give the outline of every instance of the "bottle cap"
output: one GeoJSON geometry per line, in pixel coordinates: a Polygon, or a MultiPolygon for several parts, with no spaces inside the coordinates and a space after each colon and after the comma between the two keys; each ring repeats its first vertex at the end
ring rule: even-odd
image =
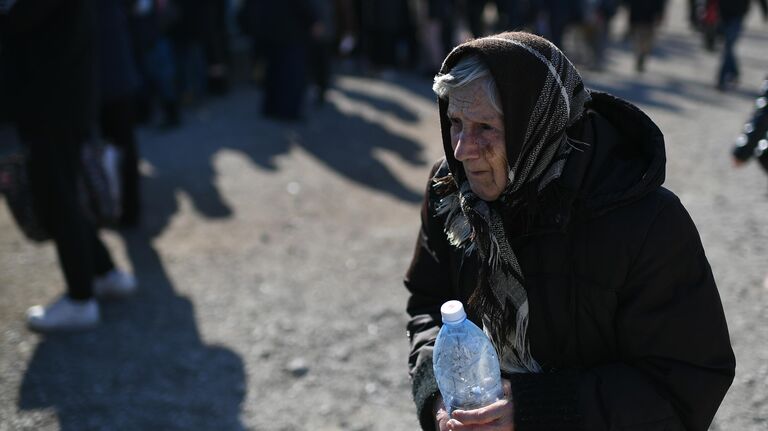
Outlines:
{"type": "Polygon", "coordinates": [[[466,319],[466,313],[461,302],[456,300],[452,300],[444,303],[441,307],[441,311],[442,319],[443,323],[458,323],[466,319]]]}

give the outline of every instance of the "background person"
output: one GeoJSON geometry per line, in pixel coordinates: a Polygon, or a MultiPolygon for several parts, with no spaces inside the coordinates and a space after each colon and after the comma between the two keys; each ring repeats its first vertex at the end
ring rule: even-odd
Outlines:
{"type": "MultiPolygon", "coordinates": [[[[735,53],[735,47],[742,33],[744,19],[749,10],[750,0],[722,0],[718,2],[719,9],[720,25],[724,40],[723,47],[722,58],[716,85],[719,90],[724,91],[738,83],[740,72],[737,59],[735,53]]],[[[758,0],[761,7],[764,20],[768,20],[768,0],[758,0]]]]}
{"type": "Polygon", "coordinates": [[[757,158],[764,170],[768,173],[768,75],[761,86],[761,94],[755,102],[755,109],[750,119],[743,127],[743,132],[738,138],[732,152],[733,160],[735,166],[740,167],[753,157],[757,158]]]}
{"type": "Polygon", "coordinates": [[[96,4],[89,0],[45,1],[25,0],[15,5],[8,15],[0,15],[0,35],[2,42],[3,85],[8,89],[10,111],[28,155],[28,172],[36,213],[53,239],[67,286],[66,294],[48,306],[33,306],[27,313],[28,325],[32,330],[45,331],[84,329],[98,324],[100,320],[99,305],[93,296],[128,295],[136,289],[136,283],[133,277],[116,269],[108,251],[100,239],[93,224],[85,215],[80,199],[78,185],[81,166],[81,149],[94,124],[96,107],[95,80],[95,48],[94,44],[96,4]]]}

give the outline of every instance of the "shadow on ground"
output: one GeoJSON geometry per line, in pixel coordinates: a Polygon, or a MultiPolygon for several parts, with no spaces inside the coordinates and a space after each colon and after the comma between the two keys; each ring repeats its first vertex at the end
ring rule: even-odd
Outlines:
{"type": "Polygon", "coordinates": [[[137,297],[120,304],[106,304],[102,309],[105,322],[97,330],[82,334],[47,336],[38,346],[29,364],[20,389],[19,406],[21,410],[54,408],[62,431],[159,429],[166,430],[199,429],[242,430],[239,420],[240,405],[245,395],[245,378],[242,360],[229,349],[204,345],[200,339],[190,301],[175,294],[157,253],[150,245],[149,237],[145,233],[137,232],[125,236],[129,254],[143,289],[137,297]]]}
{"type": "MultiPolygon", "coordinates": [[[[413,140],[391,132],[381,125],[360,116],[347,116],[331,103],[320,109],[308,124],[294,129],[298,136],[295,142],[324,164],[348,179],[379,192],[383,192],[406,202],[417,203],[421,201],[422,194],[409,188],[376,156],[376,152],[382,150],[396,154],[399,158],[413,166],[421,167],[426,165],[422,145],[413,140]]],[[[345,96],[360,103],[364,103],[377,108],[382,114],[387,113],[407,122],[416,122],[419,118],[404,106],[385,99],[377,98],[350,90],[342,90],[345,96]]]]}
{"type": "MultiPolygon", "coordinates": [[[[137,296],[123,302],[102,303],[103,324],[93,331],[76,334],[54,334],[41,339],[30,361],[20,388],[18,408],[22,410],[51,409],[55,412],[62,431],[103,430],[175,430],[190,429],[241,430],[240,407],[246,395],[246,378],[242,359],[229,349],[204,344],[200,338],[191,301],[177,294],[153,242],[164,230],[172,216],[178,212],[178,193],[186,193],[198,213],[210,219],[231,217],[233,211],[217,188],[213,157],[222,149],[236,150],[244,154],[258,166],[268,170],[278,169],[275,158],[289,152],[292,145],[301,145],[308,153],[340,175],[364,186],[409,202],[418,202],[421,195],[407,188],[374,154],[379,149],[392,152],[412,164],[424,165],[420,144],[387,131],[380,125],[355,116],[346,116],[331,103],[312,113],[313,118],[301,125],[266,122],[258,116],[258,91],[245,89],[227,98],[212,102],[207,110],[188,114],[187,124],[178,130],[166,132],[144,130],[141,134],[141,155],[148,167],[142,180],[144,211],[141,228],[120,233],[141,286],[137,296]]],[[[393,101],[350,92],[349,98],[372,106],[407,122],[417,121],[416,115],[393,101]]]]}
{"type": "MultiPolygon", "coordinates": [[[[183,192],[189,196],[196,210],[208,218],[229,217],[232,210],[218,192],[213,158],[220,150],[232,150],[243,154],[257,166],[270,171],[278,169],[277,158],[289,153],[294,146],[300,146],[320,162],[342,176],[367,188],[410,202],[419,202],[421,194],[408,188],[376,155],[378,149],[393,153],[405,161],[418,166],[424,166],[421,144],[392,132],[379,124],[360,117],[343,113],[331,101],[321,108],[309,107],[307,120],[299,123],[288,123],[269,121],[262,118],[259,112],[260,93],[252,88],[242,87],[236,94],[211,104],[209,108],[188,114],[189,125],[168,133],[147,132],[145,140],[153,141],[153,145],[143,145],[143,157],[152,168],[152,174],[173,189],[172,193],[183,192]]],[[[356,103],[369,105],[382,115],[392,116],[406,123],[415,123],[419,117],[396,100],[378,97],[351,90],[343,90],[345,96],[356,103]]]]}
{"type": "MultiPolygon", "coordinates": [[[[152,239],[161,233],[176,210],[173,184],[147,177],[143,188],[148,211],[144,227],[121,233],[140,286],[137,296],[121,302],[102,302],[102,325],[95,330],[86,333],[49,335],[39,343],[26,370],[20,389],[19,408],[23,410],[50,408],[55,411],[62,431],[104,430],[177,430],[202,429],[238,431],[244,429],[239,419],[240,407],[246,393],[246,378],[242,359],[229,349],[204,344],[200,338],[195,319],[193,303],[177,294],[157,251],[152,245],[152,239]]],[[[196,197],[201,208],[216,208],[220,199],[214,193],[196,197]]]]}

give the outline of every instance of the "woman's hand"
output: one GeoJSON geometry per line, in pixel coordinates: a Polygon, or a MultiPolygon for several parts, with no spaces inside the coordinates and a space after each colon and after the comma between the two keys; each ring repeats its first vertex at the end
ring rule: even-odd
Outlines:
{"type": "MultiPolygon", "coordinates": [[[[514,406],[511,393],[511,385],[509,380],[503,379],[502,382],[505,397],[502,399],[488,406],[482,408],[471,410],[454,410],[450,417],[450,420],[444,421],[440,421],[440,409],[437,413],[436,418],[440,431],[514,431],[514,406]]],[[[442,411],[446,414],[442,417],[448,417],[443,406],[442,411]]],[[[440,400],[440,405],[442,408],[442,400],[440,400]]]]}

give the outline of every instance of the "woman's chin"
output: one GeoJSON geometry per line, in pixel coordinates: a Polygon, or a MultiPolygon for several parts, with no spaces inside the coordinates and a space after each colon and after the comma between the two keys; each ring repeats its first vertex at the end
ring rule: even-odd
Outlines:
{"type": "Polygon", "coordinates": [[[501,191],[493,189],[489,191],[489,188],[471,186],[473,185],[470,182],[470,187],[475,194],[483,200],[490,202],[497,200],[501,193],[501,191]]]}

